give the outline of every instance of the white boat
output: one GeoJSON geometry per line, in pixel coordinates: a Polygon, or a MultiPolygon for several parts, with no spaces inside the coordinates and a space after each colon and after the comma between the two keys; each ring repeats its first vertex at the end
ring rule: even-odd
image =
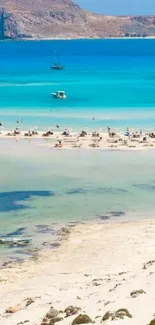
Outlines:
{"type": "Polygon", "coordinates": [[[10,244],[8,245],[13,244],[26,244],[31,242],[32,238],[28,237],[30,238],[26,237],[28,238],[13,237],[0,237],[0,244],[10,244]]]}
{"type": "Polygon", "coordinates": [[[56,93],[52,93],[53,98],[58,99],[66,99],[67,98],[66,95],[65,91],[57,91],[56,93]]]}

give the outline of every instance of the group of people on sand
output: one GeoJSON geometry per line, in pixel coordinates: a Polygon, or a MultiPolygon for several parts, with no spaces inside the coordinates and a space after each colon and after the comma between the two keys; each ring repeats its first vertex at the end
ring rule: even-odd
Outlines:
{"type": "MultiPolygon", "coordinates": [[[[143,135],[141,128],[139,132],[135,132],[130,130],[128,126],[124,134],[124,135],[130,139],[133,135],[135,138],[137,134],[137,137],[142,137],[143,135]]],[[[107,132],[110,138],[111,137],[115,137],[116,133],[110,126],[107,126],[107,132]]],[[[148,136],[153,138],[154,136],[155,138],[155,133],[153,132],[151,133],[144,133],[145,137],[148,136]]],[[[24,122],[23,118],[15,120],[17,124],[19,124],[24,122]]],[[[16,128],[14,132],[15,135],[19,134],[19,129],[16,128]]],[[[68,128],[66,128],[63,135],[66,135],[65,131],[70,130],[72,129],[68,126],[68,128]]],[[[55,127],[58,129],[60,128],[60,125],[57,123],[55,127]]],[[[46,136],[50,135],[50,132],[48,131],[49,132],[45,132],[45,136],[48,135],[46,136]]],[[[1,120],[0,123],[0,127],[3,127],[3,124],[1,120]]],[[[26,136],[31,135],[29,130],[29,132],[26,134],[25,134],[26,136]]],[[[96,119],[94,115],[92,119],[94,120],[96,119]]],[[[34,135],[33,131],[32,134],[33,135],[34,135]]],[[[7,135],[11,135],[13,134],[9,134],[7,135]]],[[[36,131],[35,134],[37,134],[36,131]]]]}
{"type": "MultiPolygon", "coordinates": [[[[131,132],[131,131],[128,126],[124,135],[129,137],[130,138],[134,132],[131,132]]],[[[115,135],[115,132],[112,131],[111,127],[108,126],[107,129],[108,134],[111,138],[112,135],[115,135]]],[[[140,128],[139,135],[140,136],[144,135],[143,134],[142,130],[140,128]]]]}

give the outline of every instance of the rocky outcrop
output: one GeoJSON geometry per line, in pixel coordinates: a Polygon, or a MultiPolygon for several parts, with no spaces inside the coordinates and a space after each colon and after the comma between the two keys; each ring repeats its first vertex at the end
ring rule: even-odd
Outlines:
{"type": "Polygon", "coordinates": [[[47,313],[42,321],[41,325],[53,325],[58,322],[64,319],[61,317],[59,317],[59,314],[60,312],[52,307],[51,307],[48,313],[47,313]]]}
{"type": "Polygon", "coordinates": [[[81,314],[79,315],[73,320],[72,325],[89,324],[93,322],[92,321],[90,317],[88,315],[84,314],[81,314]]]}
{"type": "Polygon", "coordinates": [[[43,38],[87,38],[132,36],[155,36],[155,16],[143,17],[139,16],[135,17],[117,17],[97,15],[86,11],[82,9],[76,4],[70,0],[0,0],[0,39],[13,38],[11,39],[30,38],[38,39],[43,38]]]}
{"type": "Polygon", "coordinates": [[[139,290],[135,290],[130,293],[131,298],[136,298],[140,295],[145,294],[147,293],[143,290],[141,289],[139,290]]]}
{"type": "Polygon", "coordinates": [[[110,319],[111,320],[124,319],[125,317],[132,318],[132,316],[127,309],[123,308],[120,309],[115,312],[113,312],[109,311],[105,313],[102,319],[102,322],[105,322],[110,319]]]}
{"type": "Polygon", "coordinates": [[[21,306],[19,304],[15,306],[9,307],[6,309],[6,313],[10,314],[15,313],[21,310],[21,306]]]}
{"type": "Polygon", "coordinates": [[[66,313],[66,317],[72,316],[77,314],[79,312],[80,308],[75,306],[68,306],[65,310],[64,312],[66,313]]]}

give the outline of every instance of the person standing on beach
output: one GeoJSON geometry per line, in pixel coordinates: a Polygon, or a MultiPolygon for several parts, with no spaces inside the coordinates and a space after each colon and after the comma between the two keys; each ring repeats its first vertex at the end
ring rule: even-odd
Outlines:
{"type": "Polygon", "coordinates": [[[109,137],[111,134],[111,129],[109,126],[107,128],[108,132],[109,137]]]}

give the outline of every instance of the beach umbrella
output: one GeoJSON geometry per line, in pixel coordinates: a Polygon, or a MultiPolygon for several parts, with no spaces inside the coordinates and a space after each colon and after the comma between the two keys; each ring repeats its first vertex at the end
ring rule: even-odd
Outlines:
{"type": "Polygon", "coordinates": [[[65,131],[70,132],[72,131],[72,128],[71,127],[67,127],[65,130],[65,131]]]}
{"type": "Polygon", "coordinates": [[[52,128],[50,127],[48,127],[47,130],[47,132],[53,132],[52,128]]]}
{"type": "Polygon", "coordinates": [[[32,126],[31,129],[30,127],[31,131],[34,131],[38,129],[39,127],[35,125],[36,126],[32,126]]]}

